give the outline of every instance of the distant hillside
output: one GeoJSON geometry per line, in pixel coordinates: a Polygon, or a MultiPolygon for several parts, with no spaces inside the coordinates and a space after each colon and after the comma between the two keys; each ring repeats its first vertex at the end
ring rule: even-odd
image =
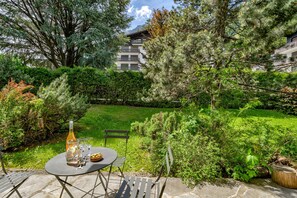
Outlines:
{"type": "Polygon", "coordinates": [[[138,26],[131,30],[129,30],[124,33],[129,34],[130,34],[144,30],[145,30],[145,25],[138,25],[138,26]]]}

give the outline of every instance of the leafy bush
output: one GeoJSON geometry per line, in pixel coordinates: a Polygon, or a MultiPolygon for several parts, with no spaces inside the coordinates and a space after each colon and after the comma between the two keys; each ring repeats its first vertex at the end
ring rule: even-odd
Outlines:
{"type": "Polygon", "coordinates": [[[195,186],[198,181],[205,180],[210,180],[220,176],[220,168],[219,164],[220,160],[220,149],[218,144],[214,141],[212,137],[207,136],[200,132],[196,118],[190,116],[188,117],[184,117],[181,123],[180,129],[173,132],[170,137],[169,141],[172,145],[175,151],[174,155],[175,159],[176,171],[176,176],[183,178],[183,181],[190,186],[195,186]]]}
{"type": "Polygon", "coordinates": [[[123,72],[109,71],[104,71],[97,69],[89,67],[78,67],[72,68],[62,67],[58,69],[53,71],[49,71],[45,69],[37,68],[29,68],[25,70],[26,74],[30,75],[33,79],[33,85],[38,87],[42,84],[47,85],[55,78],[62,76],[63,74],[67,74],[68,78],[68,84],[73,95],[78,93],[87,96],[89,102],[94,103],[121,104],[127,104],[149,106],[173,106],[172,104],[168,104],[161,101],[155,101],[151,103],[147,103],[141,100],[142,93],[146,91],[150,85],[150,81],[144,78],[143,74],[139,72],[127,71],[123,72]],[[44,80],[42,83],[42,78],[44,80]]]}
{"type": "Polygon", "coordinates": [[[69,86],[67,83],[67,76],[64,75],[53,81],[49,86],[45,87],[41,86],[38,92],[38,97],[27,91],[33,87],[22,82],[18,83],[10,81],[6,87],[0,92],[0,136],[4,141],[4,145],[6,148],[17,147],[23,144],[27,144],[36,141],[45,139],[54,132],[58,132],[62,125],[72,119],[77,120],[83,116],[87,109],[86,98],[77,94],[73,96],[71,95],[69,86]]]}
{"type": "Polygon", "coordinates": [[[23,71],[23,68],[25,68],[25,66],[21,64],[21,63],[18,59],[14,59],[8,56],[0,55],[0,89],[4,87],[8,82],[8,81],[13,80],[17,82],[19,82],[23,80],[24,82],[28,83],[32,82],[32,78],[23,71]]]}
{"type": "MultiPolygon", "coordinates": [[[[0,87],[6,85],[9,79],[13,79],[17,82],[22,80],[33,85],[31,92],[35,94],[41,85],[46,86],[55,79],[67,73],[68,81],[72,94],[81,94],[88,97],[89,102],[94,103],[119,104],[123,104],[139,106],[162,107],[179,107],[181,102],[177,101],[144,100],[149,93],[152,81],[144,78],[144,75],[140,72],[127,71],[123,72],[111,71],[113,70],[105,71],[89,67],[76,67],[74,68],[62,67],[56,70],[48,70],[44,68],[31,68],[24,65],[16,58],[12,58],[8,56],[0,56],[0,87]]],[[[217,97],[219,107],[228,108],[239,108],[244,106],[252,98],[258,97],[262,104],[261,108],[274,109],[278,109],[286,113],[295,114],[295,111],[289,108],[287,100],[294,101],[294,98],[290,99],[283,94],[281,94],[281,90],[285,87],[295,88],[297,83],[297,73],[265,72],[261,72],[241,71],[240,78],[238,78],[238,73],[231,69],[226,69],[224,77],[224,81],[221,92],[217,97]]],[[[199,84],[195,84],[190,88],[193,92],[189,102],[195,102],[200,106],[206,107],[210,105],[210,96],[199,84]]],[[[180,96],[184,98],[189,96],[180,96]]]]}
{"type": "Polygon", "coordinates": [[[270,159],[275,153],[279,153],[289,157],[297,156],[297,133],[288,129],[277,126],[273,126],[262,120],[248,119],[241,122],[241,125],[236,125],[233,120],[235,118],[223,111],[190,109],[182,112],[162,113],[156,114],[142,123],[136,122],[131,125],[131,130],[141,135],[145,136],[143,147],[149,150],[152,163],[156,170],[161,165],[166,148],[166,144],[170,143],[173,149],[175,161],[174,175],[180,177],[189,185],[194,185],[203,180],[208,180],[217,177],[221,175],[245,181],[248,181],[259,174],[259,166],[268,169],[270,159]]]}
{"type": "Polygon", "coordinates": [[[42,116],[44,124],[45,129],[50,133],[54,132],[61,128],[62,125],[69,121],[69,119],[77,120],[83,116],[87,112],[88,105],[86,104],[87,98],[78,94],[72,96],[69,85],[67,83],[68,78],[66,74],[65,74],[60,77],[54,80],[49,86],[45,87],[41,86],[36,95],[44,101],[44,107],[42,111],[42,116]]]}
{"type": "Polygon", "coordinates": [[[23,67],[22,70],[26,75],[30,76],[31,79],[30,84],[34,85],[34,86],[30,91],[35,94],[36,94],[40,86],[46,86],[50,84],[54,79],[54,77],[53,72],[45,68],[37,68],[23,67]]]}
{"type": "Polygon", "coordinates": [[[221,100],[220,102],[220,106],[224,108],[238,108],[242,107],[248,102],[250,98],[248,93],[242,89],[238,88],[231,88],[224,90],[220,95],[221,100]]]}
{"type": "Polygon", "coordinates": [[[173,150],[175,160],[173,169],[174,175],[181,177],[189,185],[194,185],[203,179],[212,179],[219,175],[219,150],[218,146],[211,137],[204,136],[202,132],[199,131],[199,123],[195,117],[186,115],[179,112],[166,113],[154,114],[151,119],[148,119],[143,123],[136,122],[131,125],[131,130],[143,135],[146,136],[144,148],[147,148],[151,154],[151,160],[155,171],[159,169],[163,162],[163,157],[166,151],[166,144],[170,143],[173,150]]]}
{"type": "Polygon", "coordinates": [[[281,94],[279,94],[279,100],[277,104],[278,104],[278,109],[280,109],[286,113],[289,114],[297,115],[297,88],[296,88],[285,87],[281,89],[281,94]]]}
{"type": "Polygon", "coordinates": [[[26,85],[24,82],[16,83],[14,81],[10,81],[7,86],[4,87],[0,93],[0,125],[1,131],[0,136],[4,141],[4,147],[14,147],[18,146],[24,142],[28,141],[32,138],[44,135],[41,133],[37,133],[38,128],[39,130],[38,120],[40,117],[40,102],[34,94],[26,91],[33,86],[26,85]]]}
{"type": "Polygon", "coordinates": [[[293,90],[289,91],[288,89],[296,87],[297,81],[297,73],[292,73],[270,72],[256,72],[252,74],[252,80],[250,84],[258,88],[255,92],[255,94],[260,100],[263,103],[262,108],[277,109],[285,113],[297,115],[296,112],[289,107],[294,101],[294,96],[296,99],[296,95],[293,90]]]}

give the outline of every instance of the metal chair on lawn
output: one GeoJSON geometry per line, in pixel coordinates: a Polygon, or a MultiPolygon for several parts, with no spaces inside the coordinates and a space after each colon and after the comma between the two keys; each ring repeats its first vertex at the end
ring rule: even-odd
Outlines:
{"type": "Polygon", "coordinates": [[[8,172],[5,167],[4,164],[2,153],[3,148],[1,144],[2,144],[2,140],[0,138],[0,158],[2,170],[2,173],[0,173],[0,192],[3,192],[11,188],[11,190],[3,197],[7,196],[7,198],[11,196],[15,191],[20,198],[22,197],[18,189],[30,176],[34,174],[34,171],[27,171],[29,170],[24,171],[12,172],[8,172]]]}
{"type": "Polygon", "coordinates": [[[104,132],[105,132],[104,137],[105,141],[104,142],[104,146],[106,147],[108,140],[109,139],[124,139],[125,141],[125,148],[124,155],[122,156],[118,156],[116,160],[114,161],[112,165],[113,167],[117,167],[120,172],[120,178],[121,176],[120,183],[123,177],[124,179],[124,174],[123,172],[125,164],[127,151],[127,147],[129,136],[129,130],[119,130],[109,129],[105,129],[104,132]]]}
{"type": "Polygon", "coordinates": [[[149,198],[151,195],[152,189],[155,188],[155,197],[161,198],[163,194],[165,189],[168,176],[170,172],[171,167],[173,163],[173,156],[172,151],[170,146],[168,146],[168,150],[166,153],[165,158],[165,162],[162,167],[156,180],[154,182],[152,179],[136,177],[131,177],[127,176],[122,183],[116,195],[116,198],[144,198],[142,197],[149,198]],[[166,174],[165,180],[160,191],[160,181],[159,181],[165,170],[166,168],[165,176],[166,174]]]}

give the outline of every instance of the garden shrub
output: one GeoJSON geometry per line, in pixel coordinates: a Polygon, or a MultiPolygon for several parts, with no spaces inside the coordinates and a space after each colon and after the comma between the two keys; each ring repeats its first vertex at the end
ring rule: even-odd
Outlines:
{"type": "Polygon", "coordinates": [[[153,115],[151,119],[148,119],[143,123],[136,122],[131,125],[131,130],[143,135],[146,137],[144,141],[146,143],[143,148],[147,148],[150,151],[151,157],[150,159],[155,171],[159,169],[163,162],[167,146],[166,146],[169,142],[173,150],[175,160],[172,173],[176,176],[183,178],[183,181],[189,185],[194,185],[203,179],[212,179],[219,175],[219,152],[218,145],[213,141],[211,137],[204,136],[202,132],[200,132],[198,128],[199,122],[192,116],[188,116],[180,112],[161,112],[161,113],[153,115]]]}
{"type": "Polygon", "coordinates": [[[297,131],[294,131],[290,129],[286,129],[282,134],[280,139],[278,143],[279,145],[279,146],[276,152],[283,156],[287,156],[286,157],[295,161],[297,161],[297,131]]]}
{"type": "Polygon", "coordinates": [[[32,79],[30,83],[31,84],[34,86],[30,91],[35,94],[36,94],[40,86],[46,86],[50,84],[54,79],[53,73],[49,70],[45,68],[37,68],[23,67],[22,69],[24,73],[30,77],[32,79]]]}
{"type": "Polygon", "coordinates": [[[297,115],[297,88],[296,88],[285,87],[281,89],[281,93],[278,95],[279,99],[279,101],[277,102],[277,106],[279,110],[280,109],[284,112],[288,114],[290,114],[297,115]]]}
{"type": "Polygon", "coordinates": [[[199,123],[195,117],[191,116],[183,116],[180,125],[179,129],[174,131],[170,136],[169,141],[174,149],[175,153],[174,154],[175,164],[178,168],[175,170],[176,176],[183,178],[183,181],[190,186],[195,186],[199,181],[204,180],[210,180],[216,178],[220,176],[220,150],[219,145],[215,142],[211,136],[204,135],[202,131],[200,131],[199,127],[199,123]]]}
{"type": "Polygon", "coordinates": [[[242,180],[247,181],[256,176],[261,175],[258,171],[260,167],[264,167],[268,170],[271,157],[278,153],[287,157],[291,157],[297,154],[297,138],[292,138],[288,139],[288,137],[292,137],[292,134],[297,135],[297,131],[293,131],[290,129],[279,126],[270,125],[267,121],[251,119],[247,119],[242,122],[242,127],[238,129],[233,133],[229,139],[233,138],[234,144],[234,151],[237,155],[229,156],[228,158],[232,168],[230,169],[234,178],[242,180]],[[286,152],[289,150],[291,151],[290,155],[286,152]],[[235,158],[231,159],[235,156],[235,158]]]}
{"type": "MultiPolygon", "coordinates": [[[[180,101],[143,100],[148,96],[148,92],[151,86],[152,81],[145,78],[141,72],[128,71],[120,72],[111,70],[105,71],[89,67],[76,67],[72,68],[66,67],[62,67],[55,70],[50,70],[43,68],[33,68],[23,65],[18,59],[7,56],[0,56],[0,87],[6,85],[9,79],[13,79],[17,82],[23,80],[28,84],[35,86],[31,88],[31,92],[35,94],[41,85],[46,86],[55,79],[67,73],[68,81],[72,94],[81,94],[88,97],[89,102],[93,103],[114,104],[121,104],[138,106],[159,107],[181,107],[180,101]]],[[[291,94],[281,94],[281,89],[288,87],[295,89],[297,82],[297,73],[265,72],[254,72],[246,70],[240,72],[240,79],[237,72],[231,69],[227,69],[221,72],[225,72],[221,93],[217,97],[218,107],[229,108],[238,108],[242,107],[252,99],[256,97],[262,102],[261,108],[272,109],[277,109],[290,114],[296,114],[284,103],[291,94]]],[[[200,106],[206,107],[210,105],[210,95],[198,85],[193,85],[193,95],[189,98],[190,102],[194,102],[200,106]]]]}
{"type": "Polygon", "coordinates": [[[220,107],[227,108],[232,108],[234,109],[242,107],[248,102],[250,98],[249,96],[250,94],[242,89],[238,88],[229,88],[225,90],[220,94],[221,101],[220,99],[220,107]]]}
{"type": "Polygon", "coordinates": [[[9,57],[9,56],[0,55],[0,89],[2,89],[10,80],[14,80],[16,82],[24,81],[26,83],[31,83],[33,79],[28,75],[24,72],[23,68],[27,67],[23,65],[18,59],[9,57]]]}
{"type": "Polygon", "coordinates": [[[294,97],[295,94],[289,91],[286,91],[286,87],[294,89],[297,83],[297,73],[268,72],[255,72],[251,74],[253,82],[250,84],[258,88],[255,92],[255,94],[263,104],[261,107],[269,109],[276,109],[288,114],[292,114],[297,115],[295,111],[292,111],[292,108],[289,108],[288,104],[289,106],[294,101],[294,97]]]}
{"type": "Polygon", "coordinates": [[[78,67],[72,68],[62,67],[54,71],[54,76],[59,77],[64,74],[67,74],[68,78],[68,83],[70,87],[72,93],[75,94],[79,93],[85,96],[91,101],[95,100],[98,98],[102,97],[101,86],[105,86],[107,83],[106,76],[103,71],[94,68],[88,67],[78,67]]]}
{"type": "Polygon", "coordinates": [[[161,113],[155,115],[141,123],[137,121],[131,125],[131,130],[141,135],[145,136],[143,144],[143,148],[149,149],[151,161],[156,170],[162,164],[163,156],[166,151],[166,145],[170,143],[174,152],[175,164],[173,170],[174,175],[182,178],[184,182],[190,185],[194,185],[203,180],[209,180],[222,175],[245,181],[247,181],[259,175],[259,167],[264,167],[268,170],[269,160],[275,153],[279,153],[291,157],[297,156],[297,132],[278,126],[273,126],[262,120],[248,119],[241,121],[239,125],[234,122],[234,117],[224,111],[220,111],[205,109],[203,110],[193,109],[181,112],[161,113]]]}
{"type": "Polygon", "coordinates": [[[55,132],[59,130],[63,124],[67,123],[70,120],[68,119],[77,120],[82,117],[86,113],[88,106],[86,97],[78,94],[74,95],[71,94],[69,85],[67,83],[68,78],[66,74],[65,74],[60,77],[54,80],[49,86],[45,87],[41,86],[36,95],[44,101],[44,107],[42,112],[42,116],[45,128],[50,134],[55,132]]]}
{"type": "Polygon", "coordinates": [[[142,93],[147,90],[150,85],[150,81],[145,79],[142,73],[130,71],[118,72],[112,70],[104,71],[97,69],[89,67],[82,67],[68,68],[62,67],[52,72],[53,76],[58,77],[65,73],[68,75],[68,83],[70,87],[73,94],[79,93],[87,96],[90,102],[93,103],[117,104],[121,104],[149,106],[154,106],[160,104],[162,105],[164,103],[158,101],[151,104],[147,104],[141,100],[142,93]]]}
{"type": "Polygon", "coordinates": [[[21,145],[45,139],[54,133],[59,131],[62,125],[66,123],[71,119],[76,120],[80,119],[84,115],[87,110],[88,106],[86,103],[86,97],[77,94],[73,96],[71,94],[69,85],[67,83],[67,75],[62,75],[61,77],[53,81],[50,85],[45,87],[41,86],[36,96],[27,91],[33,87],[31,85],[27,85],[23,82],[17,83],[10,81],[6,87],[0,92],[0,125],[1,131],[0,136],[4,141],[5,148],[17,147],[21,145]]]}
{"type": "Polygon", "coordinates": [[[41,130],[39,133],[39,125],[38,121],[40,117],[40,106],[42,103],[33,93],[27,92],[32,86],[27,85],[22,81],[19,83],[15,83],[14,81],[10,81],[2,90],[0,93],[0,125],[1,131],[0,136],[3,140],[5,148],[16,147],[20,145],[25,142],[29,141],[33,138],[44,135],[41,130]]]}

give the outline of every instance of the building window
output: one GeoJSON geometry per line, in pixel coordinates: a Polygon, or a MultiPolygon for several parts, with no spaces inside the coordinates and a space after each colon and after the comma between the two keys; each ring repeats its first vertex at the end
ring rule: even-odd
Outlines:
{"type": "Polygon", "coordinates": [[[138,55],[131,55],[131,61],[138,61],[138,55]]]}
{"type": "Polygon", "coordinates": [[[121,64],[121,70],[128,70],[128,64],[121,64]]]}
{"type": "Polygon", "coordinates": [[[142,44],[142,42],[143,44],[142,39],[134,39],[136,40],[132,40],[132,44],[142,44]]]}
{"type": "Polygon", "coordinates": [[[139,52],[138,46],[132,46],[131,48],[131,52],[139,52]]]}
{"type": "Polygon", "coordinates": [[[121,52],[129,52],[130,50],[129,51],[129,46],[122,46],[121,48],[121,52]]]}
{"type": "Polygon", "coordinates": [[[131,64],[130,66],[131,70],[135,70],[138,71],[139,69],[138,64],[131,64]]]}
{"type": "Polygon", "coordinates": [[[121,55],[121,61],[128,61],[129,60],[129,56],[127,55],[121,55]]]}

